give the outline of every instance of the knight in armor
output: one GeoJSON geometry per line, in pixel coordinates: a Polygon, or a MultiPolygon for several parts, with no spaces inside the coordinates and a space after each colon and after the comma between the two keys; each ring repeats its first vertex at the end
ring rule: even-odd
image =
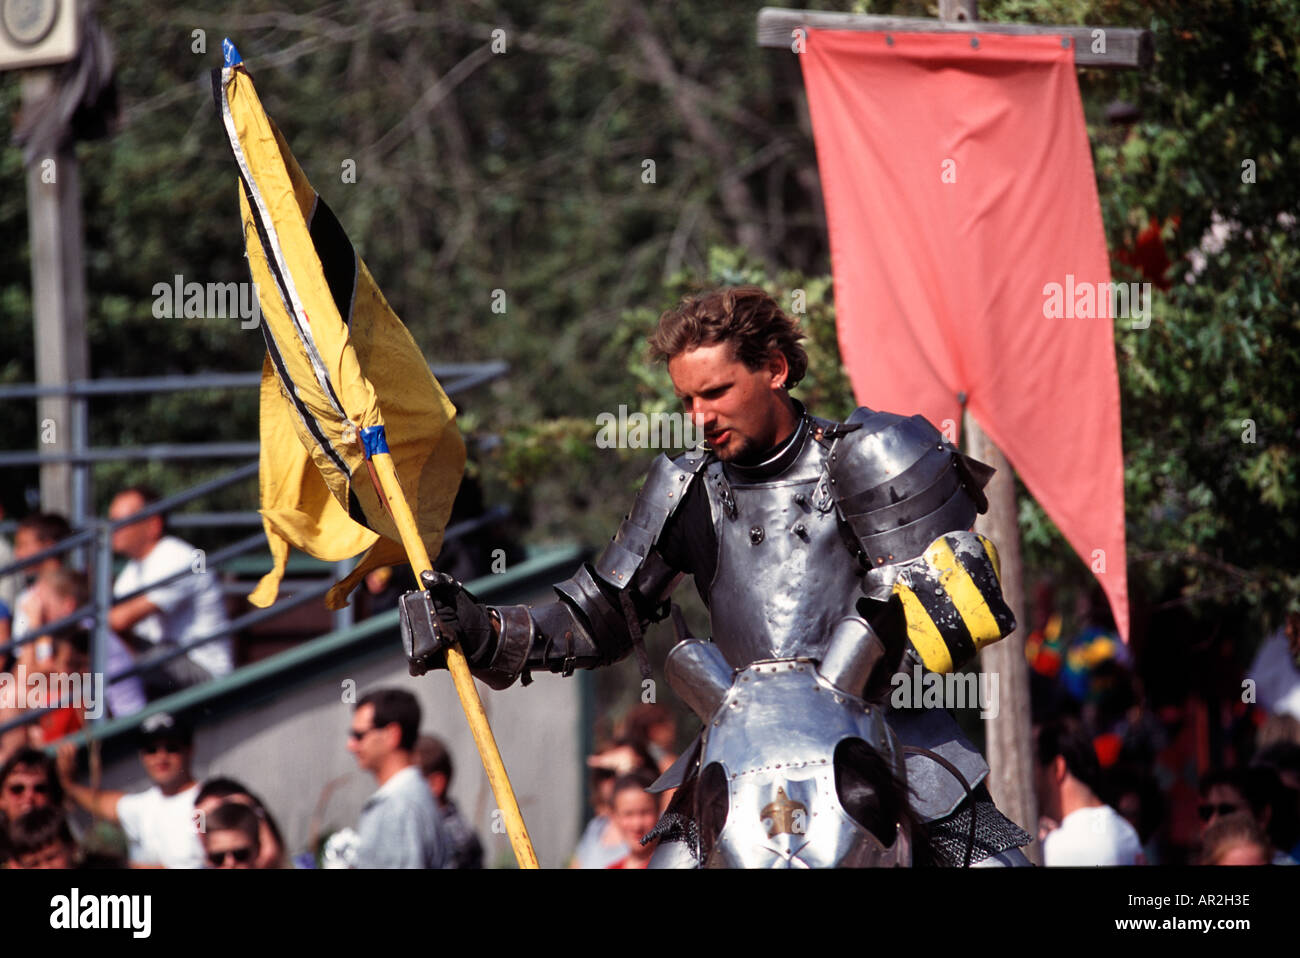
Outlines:
{"type": "Polygon", "coordinates": [[[666,361],[675,391],[706,442],[676,459],[656,458],[632,508],[601,555],[555,587],[555,600],[538,606],[483,607],[454,580],[430,573],[425,590],[402,598],[402,631],[413,675],[445,665],[444,634],[458,638],[476,676],[498,690],[543,670],[563,675],[620,661],[635,650],[646,670],[642,630],[669,615],[668,596],[684,575],[690,574],[711,616],[712,642],[682,641],[669,657],[669,679],[705,721],[702,736],[652,787],[678,790],[652,836],[661,840],[651,867],[762,864],[724,851],[739,789],[765,788],[761,818],[769,834],[794,832],[808,802],[793,794],[798,786],[818,791],[815,777],[800,783],[776,762],[729,774],[705,752],[724,748],[722,720],[739,711],[758,721],[789,722],[789,741],[802,740],[800,725],[848,722],[838,746],[822,755],[811,744],[795,765],[825,765],[846,835],[818,839],[825,848],[785,851],[783,864],[1028,864],[1020,850],[1032,837],[996,811],[984,783],[989,768],[944,708],[889,709],[891,676],[921,668],[946,674],[971,662],[979,648],[1010,633],[1016,624],[1001,595],[996,550],[969,529],[988,505],[982,490],[993,470],[961,454],[925,419],[859,408],[843,423],[816,418],[788,394],[808,369],[802,331],[762,289],[742,286],[687,299],[663,315],[650,341],[652,355],[666,361]],[[845,662],[846,634],[869,640],[869,668],[845,662]],[[788,704],[796,680],[817,707],[788,704]],[[904,786],[902,808],[890,804],[890,781],[904,786]],[[848,720],[831,710],[832,703],[857,703],[848,720]],[[752,680],[743,697],[725,687],[752,680]],[[910,841],[896,840],[905,826],[916,830],[910,841]]]}

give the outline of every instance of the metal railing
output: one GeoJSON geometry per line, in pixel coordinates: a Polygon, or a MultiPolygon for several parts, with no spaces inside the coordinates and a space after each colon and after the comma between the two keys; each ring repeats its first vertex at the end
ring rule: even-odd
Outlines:
{"type": "MultiPolygon", "coordinates": [[[[89,449],[89,396],[258,387],[261,373],[207,373],[193,376],[81,381],[60,385],[0,385],[0,401],[63,395],[74,399],[72,452],[52,454],[0,451],[0,468],[57,463],[74,464],[74,527],[79,530],[47,549],[0,567],[0,578],[77,550],[73,567],[90,569],[92,602],[57,621],[36,626],[0,645],[0,658],[59,630],[94,619],[94,638],[90,648],[92,674],[103,675],[105,686],[157,669],[199,647],[232,636],[249,627],[265,622],[322,595],[352,569],[352,559],[332,564],[330,580],[283,597],[273,605],[238,616],[219,631],[145,657],[117,675],[107,675],[111,606],[195,573],[189,567],[123,595],[113,596],[113,532],[152,516],[175,513],[168,521],[173,527],[250,527],[262,524],[257,512],[176,513],[179,508],[258,474],[258,462],[250,463],[162,500],[118,521],[89,518],[90,470],[93,463],[147,458],[166,460],[257,456],[260,444],[233,442],[153,445],[143,448],[89,449]]],[[[449,397],[497,378],[509,370],[506,362],[491,362],[431,367],[449,397]]],[[[204,557],[204,571],[214,572],[238,557],[265,548],[265,537],[259,531],[204,557]]],[[[502,519],[509,512],[500,506],[476,518],[449,526],[443,537],[448,543],[502,519]]],[[[29,711],[0,727],[0,733],[32,722],[67,703],[57,703],[29,711]]],[[[334,613],[334,630],[350,628],[353,624],[352,607],[334,613]]]]}
{"type": "MultiPolygon", "coordinates": [[[[22,384],[0,385],[0,401],[60,397],[72,399],[70,452],[11,450],[0,451],[0,468],[67,463],[73,466],[73,500],[70,521],[74,527],[82,527],[90,518],[91,479],[90,468],[95,463],[115,461],[255,458],[260,448],[257,442],[228,441],[178,444],[165,443],[123,448],[90,448],[89,398],[97,396],[147,394],[218,389],[248,389],[260,386],[261,373],[202,373],[191,375],[89,380],[79,380],[64,384],[22,384]]],[[[505,375],[509,365],[502,360],[477,363],[442,364],[429,367],[449,397],[505,375]]]]}
{"type": "MultiPolygon", "coordinates": [[[[93,602],[60,619],[40,625],[0,646],[0,656],[66,628],[94,619],[95,639],[91,645],[91,674],[104,676],[104,687],[158,669],[202,646],[233,636],[243,630],[279,616],[314,599],[322,598],[335,583],[335,578],[284,597],[268,608],[248,612],[229,621],[223,629],[147,656],[129,668],[109,676],[107,662],[110,627],[108,614],[112,607],[195,573],[188,567],[121,595],[112,594],[112,532],[155,515],[160,515],[217,490],[256,475],[256,465],[245,466],[152,505],[123,519],[97,521],[92,529],[77,533],[30,557],[0,568],[0,577],[84,546],[89,539],[95,542],[93,593],[93,602]]],[[[204,570],[216,570],[239,556],[264,548],[266,539],[260,532],[204,556],[204,570]]],[[[475,518],[450,525],[444,532],[444,543],[458,540],[509,516],[509,509],[499,506],[475,518]]],[[[0,734],[12,728],[34,723],[44,714],[66,706],[63,702],[27,711],[22,716],[0,726],[0,734]]],[[[345,629],[353,625],[350,605],[341,622],[336,613],[335,630],[345,629]]]]}

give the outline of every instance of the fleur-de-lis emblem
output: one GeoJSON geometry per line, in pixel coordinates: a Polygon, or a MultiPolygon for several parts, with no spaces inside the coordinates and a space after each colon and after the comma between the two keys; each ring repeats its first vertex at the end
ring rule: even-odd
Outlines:
{"type": "Polygon", "coordinates": [[[761,810],[762,821],[769,837],[773,837],[779,834],[803,834],[806,830],[807,808],[803,803],[790,800],[782,787],[778,787],[776,799],[761,810]]]}

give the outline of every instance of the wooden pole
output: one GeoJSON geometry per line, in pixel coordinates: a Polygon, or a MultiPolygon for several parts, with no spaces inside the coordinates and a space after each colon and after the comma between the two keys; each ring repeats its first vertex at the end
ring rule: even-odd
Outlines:
{"type": "MultiPolygon", "coordinates": [[[[78,169],[74,149],[69,145],[52,156],[37,157],[27,170],[27,184],[32,276],[33,327],[38,384],[65,386],[72,381],[87,378],[86,309],[82,221],[78,169]]],[[[39,398],[34,432],[39,452],[71,452],[75,439],[74,400],[66,395],[39,398]]],[[[74,494],[74,471],[82,467],[63,462],[40,466],[41,510],[80,517],[85,507],[74,494]]],[[[26,70],[22,77],[22,108],[26,115],[48,107],[57,90],[53,68],[26,70]]]]}
{"type": "Polygon", "coordinates": [[[964,0],[941,0],[939,12],[951,11],[952,18],[934,19],[775,8],[762,8],[757,17],[757,37],[759,46],[790,49],[794,31],[802,27],[829,30],[853,30],[889,33],[920,32],[977,32],[1013,35],[1047,35],[1067,37],[1074,49],[1076,66],[1120,70],[1150,67],[1154,56],[1154,42],[1151,32],[1145,29],[1078,25],[1011,24],[978,20],[964,0]]]}
{"type": "MultiPolygon", "coordinates": [[[[520,869],[537,869],[539,865],[496,742],[464,655],[458,644],[453,641],[446,648],[447,664],[499,807],[520,869]]],[[[421,581],[421,573],[432,570],[432,566],[385,444],[382,451],[367,452],[368,459],[373,464],[379,493],[386,501],[397,526],[417,581],[421,581]]]]}
{"type": "Polygon", "coordinates": [[[1000,558],[1002,592],[1017,621],[1018,629],[1001,641],[983,649],[979,656],[981,671],[998,675],[999,700],[997,714],[986,722],[985,754],[990,768],[988,788],[1000,811],[1036,838],[1024,851],[1031,860],[1041,865],[1041,849],[1037,839],[1038,808],[1034,782],[1034,761],[1028,668],[1025,653],[1027,616],[1024,598],[1021,546],[1014,473],[1008,460],[967,411],[963,424],[967,454],[998,470],[985,490],[990,510],[976,520],[976,530],[994,542],[1000,558]]]}

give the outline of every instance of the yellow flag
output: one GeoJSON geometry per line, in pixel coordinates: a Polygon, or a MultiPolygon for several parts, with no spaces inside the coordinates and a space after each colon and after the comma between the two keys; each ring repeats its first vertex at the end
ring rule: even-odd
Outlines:
{"type": "Polygon", "coordinates": [[[214,96],[239,172],[241,214],[250,269],[261,307],[261,328],[267,347],[261,388],[260,467],[261,515],[275,565],[248,598],[262,608],[274,603],[291,545],[323,560],[336,561],[367,551],[352,574],[329,591],[325,604],[338,609],[369,570],[406,561],[398,530],[371,476],[362,438],[380,427],[429,556],[437,555],[465,463],[465,447],[454,421],[455,411],[407,329],[394,314],[332,212],[307,181],[278,129],[266,114],[232,43],[224,42],[225,66],[213,72],[214,96]]]}

